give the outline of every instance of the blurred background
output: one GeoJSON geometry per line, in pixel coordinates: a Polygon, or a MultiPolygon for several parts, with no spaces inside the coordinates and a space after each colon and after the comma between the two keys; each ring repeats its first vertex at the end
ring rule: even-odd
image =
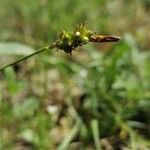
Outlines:
{"type": "Polygon", "coordinates": [[[148,150],[150,147],[149,137],[150,137],[150,46],[150,33],[149,29],[150,25],[150,0],[94,0],[90,1],[82,0],[58,0],[0,0],[0,67],[1,67],[29,54],[55,40],[60,30],[72,31],[77,24],[85,22],[88,28],[100,34],[121,36],[121,40],[117,43],[93,44],[89,44],[80,48],[70,56],[61,51],[52,50],[42,53],[5,70],[0,73],[0,149],[5,150],[22,150],[39,149],[46,150],[51,149],[68,150],[83,149],[92,150],[96,149],[109,150],[148,150]]]}

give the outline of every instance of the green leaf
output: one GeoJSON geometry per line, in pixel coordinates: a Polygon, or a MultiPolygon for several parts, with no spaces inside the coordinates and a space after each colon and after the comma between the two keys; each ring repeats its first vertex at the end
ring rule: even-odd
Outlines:
{"type": "Polygon", "coordinates": [[[0,56],[3,55],[28,55],[34,52],[33,48],[30,47],[26,45],[18,43],[8,42],[10,43],[4,42],[0,42],[0,56]]]}
{"type": "Polygon", "coordinates": [[[16,104],[13,109],[14,116],[18,118],[22,118],[31,117],[38,108],[39,106],[39,101],[37,99],[30,97],[32,98],[29,98],[25,100],[24,101],[22,104],[16,104]]]}

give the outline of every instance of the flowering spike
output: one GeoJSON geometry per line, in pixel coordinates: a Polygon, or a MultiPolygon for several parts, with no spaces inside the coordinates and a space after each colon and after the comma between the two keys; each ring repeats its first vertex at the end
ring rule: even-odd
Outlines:
{"type": "Polygon", "coordinates": [[[72,32],[61,31],[59,35],[58,41],[57,39],[56,42],[56,48],[62,50],[66,51],[65,52],[70,54],[71,56],[72,51],[76,49],[77,47],[82,46],[88,43],[89,42],[116,42],[120,40],[120,38],[115,36],[106,36],[98,34],[97,34],[94,32],[86,28],[84,24],[79,24],[81,25],[77,25],[74,31],[72,32]]]}

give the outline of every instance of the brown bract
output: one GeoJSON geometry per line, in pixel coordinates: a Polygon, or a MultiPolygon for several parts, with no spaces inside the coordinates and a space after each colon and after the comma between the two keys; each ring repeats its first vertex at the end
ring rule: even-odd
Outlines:
{"type": "Polygon", "coordinates": [[[101,43],[106,42],[118,42],[121,38],[117,36],[113,36],[109,35],[110,36],[105,35],[101,35],[93,34],[90,39],[90,42],[97,42],[101,43]]]}

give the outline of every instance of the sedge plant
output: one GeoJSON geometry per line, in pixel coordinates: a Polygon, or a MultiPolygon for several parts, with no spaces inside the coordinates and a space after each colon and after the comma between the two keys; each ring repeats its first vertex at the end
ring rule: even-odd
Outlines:
{"type": "Polygon", "coordinates": [[[116,42],[120,40],[120,37],[114,36],[106,36],[98,34],[86,28],[84,24],[79,24],[81,25],[77,25],[73,32],[61,31],[59,34],[58,39],[57,39],[53,42],[46,46],[38,50],[33,53],[26,56],[3,67],[1,69],[0,67],[0,71],[2,71],[8,67],[12,66],[31,57],[38,54],[51,49],[56,48],[58,50],[62,50],[67,53],[71,55],[73,51],[77,49],[79,47],[89,43],[90,42],[96,42],[100,43],[105,42],[116,42]]]}

